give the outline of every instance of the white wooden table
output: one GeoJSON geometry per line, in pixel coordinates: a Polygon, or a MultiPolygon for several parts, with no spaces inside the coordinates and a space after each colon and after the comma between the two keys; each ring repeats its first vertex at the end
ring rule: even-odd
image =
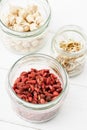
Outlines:
{"type": "MultiPolygon", "coordinates": [[[[19,118],[13,111],[11,107],[10,100],[6,90],[6,78],[8,71],[13,63],[18,59],[21,57],[21,56],[13,54],[6,49],[4,47],[2,42],[0,40],[0,130],[4,129],[5,130],[9,129],[10,130],[20,129],[23,130],[69,130],[87,130],[87,61],[83,72],[78,76],[70,79],[69,93],[64,103],[59,111],[59,112],[55,118],[49,121],[44,123],[38,124],[29,123],[19,118]]],[[[52,10],[52,18],[50,26],[50,32],[48,36],[48,44],[45,45],[44,48],[39,51],[40,52],[53,56],[53,54],[51,52],[51,41],[54,34],[59,28],[60,27],[67,24],[73,24],[78,25],[84,28],[87,33],[87,15],[86,17],[87,7],[86,0],[49,0],[52,10]]]]}

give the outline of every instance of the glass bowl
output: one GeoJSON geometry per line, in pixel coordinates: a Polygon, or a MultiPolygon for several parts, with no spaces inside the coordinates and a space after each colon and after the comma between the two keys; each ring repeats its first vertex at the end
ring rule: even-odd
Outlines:
{"type": "MultiPolygon", "coordinates": [[[[69,77],[71,77],[75,76],[79,74],[83,71],[85,63],[86,58],[87,46],[87,37],[85,33],[81,27],[74,25],[68,25],[61,27],[58,31],[53,38],[51,46],[52,46],[52,50],[54,54],[54,56],[61,64],[66,70],[69,75],[69,77]],[[66,42],[65,48],[67,44],[68,43],[72,45],[70,45],[71,47],[67,49],[71,49],[71,50],[71,51],[68,51],[61,49],[60,44],[61,43],[65,44],[66,42]],[[72,46],[73,44],[78,45],[76,44],[81,44],[81,49],[78,51],[74,51],[76,50],[72,51],[72,48],[73,50],[72,46]]],[[[76,48],[79,49],[79,47],[76,48]]],[[[64,48],[64,45],[63,46],[64,48]]]]}
{"type": "Polygon", "coordinates": [[[58,112],[59,108],[65,99],[66,95],[67,95],[68,87],[68,77],[66,72],[63,68],[58,62],[58,61],[51,57],[47,55],[41,54],[35,53],[37,54],[33,54],[27,55],[21,58],[16,62],[14,64],[11,68],[8,74],[8,79],[7,84],[8,82],[7,90],[11,100],[12,105],[14,110],[19,116],[28,121],[33,122],[42,122],[47,121],[51,119],[56,116],[57,112],[58,112]],[[20,75],[21,72],[25,71],[29,71],[32,68],[39,69],[48,69],[57,76],[58,76],[61,82],[63,90],[62,91],[59,96],[55,99],[47,103],[43,104],[37,104],[29,103],[19,98],[15,93],[12,87],[16,78],[20,75]]]}
{"type": "MultiPolygon", "coordinates": [[[[22,3],[21,0],[1,0],[0,3],[0,11],[1,9],[0,16],[0,32],[2,43],[4,43],[5,46],[11,51],[17,54],[29,54],[38,50],[46,43],[46,40],[45,40],[48,33],[48,29],[51,17],[51,10],[49,4],[47,0],[22,0],[22,3]],[[38,10],[42,17],[43,21],[41,25],[36,29],[30,31],[24,32],[19,31],[19,32],[12,29],[8,27],[4,24],[6,22],[7,18],[6,19],[7,13],[8,15],[12,7],[13,7],[27,8],[29,6],[33,6],[34,5],[38,7],[38,10]]],[[[19,29],[19,25],[24,24],[25,23],[21,23],[17,25],[19,29]]]]}

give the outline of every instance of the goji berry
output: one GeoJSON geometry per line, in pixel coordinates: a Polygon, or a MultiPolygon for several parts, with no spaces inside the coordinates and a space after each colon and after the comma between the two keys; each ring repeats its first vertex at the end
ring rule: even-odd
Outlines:
{"type": "Polygon", "coordinates": [[[44,99],[40,99],[40,103],[43,104],[45,103],[45,100],[44,99]]]}
{"type": "Polygon", "coordinates": [[[19,77],[15,80],[13,87],[13,88],[15,92],[18,96],[19,97],[27,102],[33,103],[36,104],[43,104],[51,101],[58,97],[62,90],[61,83],[57,76],[52,73],[47,69],[37,70],[32,68],[31,71],[26,72],[22,72],[19,77]]]}
{"type": "Polygon", "coordinates": [[[60,94],[56,91],[54,91],[53,94],[53,96],[58,96],[60,94]]]}

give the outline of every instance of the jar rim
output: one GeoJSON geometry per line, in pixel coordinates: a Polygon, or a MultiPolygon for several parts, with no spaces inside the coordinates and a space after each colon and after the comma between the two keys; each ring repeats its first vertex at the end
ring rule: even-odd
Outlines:
{"type": "Polygon", "coordinates": [[[85,41],[86,44],[87,42],[87,36],[84,31],[80,26],[76,25],[66,25],[62,27],[60,27],[60,28],[54,36],[52,40],[51,47],[54,52],[56,51],[57,52],[63,53],[64,55],[73,57],[74,56],[80,55],[84,53],[86,53],[87,49],[87,47],[85,44],[84,49],[83,47],[80,51],[76,52],[67,52],[61,49],[61,50],[55,47],[55,42],[56,44],[55,40],[58,35],[62,35],[63,32],[67,32],[70,31],[75,32],[81,35],[81,36],[85,41]]]}
{"type": "Polygon", "coordinates": [[[33,53],[35,54],[31,54],[29,55],[29,54],[25,56],[22,57],[15,62],[9,71],[7,81],[8,79],[8,90],[9,94],[13,96],[16,101],[20,104],[21,104],[26,107],[29,108],[37,110],[42,110],[50,108],[57,104],[63,97],[66,90],[68,86],[68,76],[66,71],[65,70],[57,60],[52,57],[45,54],[37,53],[33,53]],[[29,56],[29,57],[35,56],[38,57],[39,56],[44,58],[48,58],[54,61],[62,70],[64,74],[65,78],[65,82],[64,87],[62,91],[58,97],[52,101],[48,103],[44,104],[33,104],[25,101],[18,97],[14,91],[13,91],[9,78],[12,70],[14,69],[15,65],[23,59],[27,57],[29,56]]]}
{"type": "MultiPolygon", "coordinates": [[[[39,35],[40,34],[44,32],[44,31],[48,26],[50,22],[51,18],[51,8],[49,3],[48,0],[45,0],[49,10],[49,12],[48,16],[42,25],[38,28],[34,30],[27,32],[20,32],[13,30],[9,28],[2,22],[1,17],[0,20],[0,26],[3,31],[9,35],[13,35],[17,37],[23,38],[30,37],[34,37],[39,35]]],[[[3,0],[1,0],[1,1],[2,1],[3,0]]]]}

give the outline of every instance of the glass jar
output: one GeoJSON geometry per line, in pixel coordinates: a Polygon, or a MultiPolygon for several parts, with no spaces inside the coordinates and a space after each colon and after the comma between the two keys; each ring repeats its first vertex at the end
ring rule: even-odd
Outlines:
{"type": "Polygon", "coordinates": [[[27,120],[27,121],[34,122],[43,122],[49,120],[54,117],[55,117],[59,109],[59,108],[65,99],[66,95],[67,95],[68,85],[68,79],[66,71],[63,68],[58,62],[58,61],[51,57],[43,54],[41,54],[35,53],[37,54],[32,54],[25,56],[21,58],[16,62],[14,64],[11,68],[8,75],[8,86],[7,88],[9,96],[10,96],[13,108],[19,116],[27,120]],[[55,99],[54,100],[44,104],[35,104],[26,102],[21,99],[17,96],[13,90],[12,86],[13,86],[15,79],[19,76],[21,72],[25,71],[29,71],[32,67],[33,68],[40,70],[41,69],[48,69],[53,73],[60,79],[62,86],[63,89],[59,96],[55,99]]]}
{"type": "Polygon", "coordinates": [[[66,70],[68,73],[70,77],[75,76],[81,73],[83,70],[85,63],[86,54],[87,50],[87,37],[85,33],[84,32],[81,27],[73,25],[68,25],[66,26],[65,26],[59,29],[55,36],[54,37],[52,41],[52,49],[54,53],[56,58],[66,70]],[[63,45],[62,47],[64,48],[61,48],[60,46],[63,45]],[[75,50],[75,45],[76,47],[77,50],[75,50]],[[66,50],[64,49],[68,49],[68,51],[66,50]],[[68,46],[68,48],[65,47],[68,46]],[[70,42],[70,46],[69,44],[70,42]],[[70,50],[71,48],[71,52],[70,50]]]}
{"type": "Polygon", "coordinates": [[[48,31],[48,27],[50,22],[51,14],[51,10],[49,4],[47,0],[22,0],[22,3],[21,0],[1,0],[0,4],[0,8],[1,12],[0,13],[0,32],[1,38],[6,47],[11,51],[18,54],[28,54],[36,51],[42,47],[46,42],[46,39],[45,41],[48,31]],[[29,6],[33,6],[31,5],[36,5],[38,8],[40,14],[41,14],[43,21],[41,25],[36,29],[31,31],[25,32],[21,32],[15,31],[11,29],[4,24],[4,22],[6,22],[5,16],[6,17],[8,13],[9,15],[10,8],[14,7],[27,8],[29,6]]]}

